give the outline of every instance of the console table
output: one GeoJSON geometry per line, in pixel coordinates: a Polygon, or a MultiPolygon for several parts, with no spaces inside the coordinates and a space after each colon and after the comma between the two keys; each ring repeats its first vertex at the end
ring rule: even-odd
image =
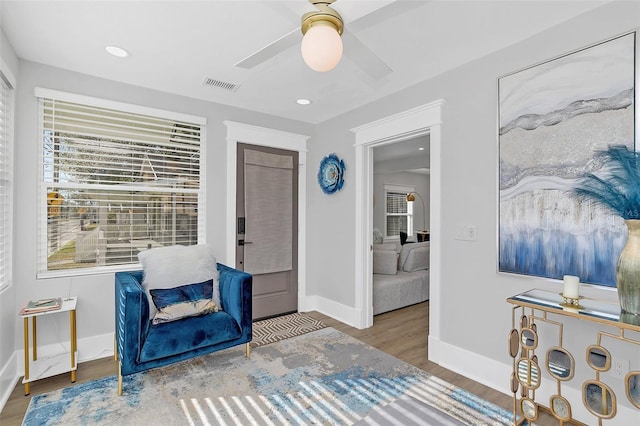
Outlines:
{"type": "Polygon", "coordinates": [[[513,400],[514,424],[518,425],[527,420],[531,422],[536,421],[541,410],[550,412],[562,424],[570,421],[574,424],[582,424],[574,420],[572,414],[572,404],[584,404],[587,410],[596,417],[600,426],[603,419],[612,419],[616,414],[618,398],[627,398],[636,409],[640,410],[640,371],[628,371],[624,377],[625,395],[616,395],[610,386],[600,380],[600,373],[612,369],[612,357],[604,342],[612,339],[625,345],[640,345],[640,341],[630,337],[628,332],[640,332],[640,318],[632,315],[621,315],[618,304],[587,298],[580,298],[578,306],[565,306],[560,293],[544,290],[534,289],[508,298],[507,302],[512,304],[512,327],[508,337],[509,354],[513,360],[513,368],[510,381],[513,400]],[[563,345],[563,323],[554,319],[550,314],[571,317],[592,323],[614,327],[617,333],[598,330],[594,332],[594,343],[578,354],[594,372],[595,379],[586,380],[582,385],[582,401],[568,401],[562,394],[562,383],[573,379],[575,371],[575,358],[563,345]],[[535,399],[535,392],[541,384],[543,371],[542,366],[557,383],[557,390],[546,406],[535,399]],[[544,348],[540,347],[538,340],[538,323],[545,323],[557,329],[557,344],[544,348]],[[539,361],[536,349],[544,351],[539,361]],[[518,410],[523,418],[518,418],[518,410]]]}

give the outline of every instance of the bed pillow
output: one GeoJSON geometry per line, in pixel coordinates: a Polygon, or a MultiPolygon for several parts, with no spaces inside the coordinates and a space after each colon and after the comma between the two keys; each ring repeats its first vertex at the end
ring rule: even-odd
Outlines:
{"type": "Polygon", "coordinates": [[[213,280],[209,280],[201,283],[187,285],[166,289],[151,289],[150,292],[152,299],[158,311],[153,318],[152,323],[156,324],[174,321],[187,317],[209,314],[218,311],[217,304],[212,300],[213,292],[213,280]]]}
{"type": "Polygon", "coordinates": [[[398,256],[396,252],[391,250],[373,250],[373,273],[376,274],[393,275],[397,274],[397,260],[398,256]]]}
{"type": "MultiPolygon", "coordinates": [[[[407,271],[407,269],[414,269],[416,264],[410,265],[406,268],[405,267],[406,261],[412,251],[421,248],[426,247],[430,247],[430,242],[421,242],[408,244],[403,245],[399,256],[398,265],[398,269],[403,271],[407,271]]],[[[429,255],[427,253],[427,262],[422,269],[427,269],[429,266],[428,259],[429,255]]],[[[411,261],[415,263],[415,260],[411,261]]]]}
{"type": "Polygon", "coordinates": [[[424,270],[429,269],[429,257],[430,251],[429,246],[424,246],[411,249],[408,254],[404,263],[402,270],[406,272],[412,272],[420,270],[424,270]]]}
{"type": "Polygon", "coordinates": [[[142,285],[147,294],[151,319],[156,315],[156,309],[149,290],[172,288],[180,286],[212,280],[212,299],[219,309],[224,309],[220,302],[219,287],[219,274],[212,246],[205,244],[186,246],[176,245],[145,250],[139,253],[138,257],[144,272],[142,285]]]}

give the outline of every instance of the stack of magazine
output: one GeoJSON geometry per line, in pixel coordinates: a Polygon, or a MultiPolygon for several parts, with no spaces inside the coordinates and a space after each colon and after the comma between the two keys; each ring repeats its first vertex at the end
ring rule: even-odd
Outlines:
{"type": "Polygon", "coordinates": [[[62,304],[62,298],[58,297],[59,298],[52,298],[36,300],[30,300],[20,311],[20,315],[27,315],[49,311],[57,310],[61,308],[62,304]]]}

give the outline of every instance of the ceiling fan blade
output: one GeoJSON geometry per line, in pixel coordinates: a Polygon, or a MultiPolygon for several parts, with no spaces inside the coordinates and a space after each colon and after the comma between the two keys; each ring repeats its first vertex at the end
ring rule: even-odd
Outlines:
{"type": "Polygon", "coordinates": [[[234,65],[241,68],[250,69],[266,61],[276,55],[286,50],[295,45],[300,43],[301,37],[300,27],[297,28],[288,33],[261,49],[238,62],[234,65]]]}
{"type": "Polygon", "coordinates": [[[342,37],[344,41],[344,46],[345,54],[362,70],[376,80],[384,77],[394,71],[370,49],[357,38],[352,32],[345,29],[342,37]]]}

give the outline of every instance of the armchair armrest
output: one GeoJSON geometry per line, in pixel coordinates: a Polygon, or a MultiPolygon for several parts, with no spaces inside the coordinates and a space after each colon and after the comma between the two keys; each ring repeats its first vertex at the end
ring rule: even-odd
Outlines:
{"type": "Polygon", "coordinates": [[[149,309],[147,296],[141,285],[142,277],[142,271],[134,271],[132,272],[117,272],[115,276],[116,342],[118,355],[123,375],[128,374],[136,363],[140,353],[142,343],[148,331],[149,323],[149,309]]]}
{"type": "Polygon", "coordinates": [[[220,294],[222,309],[236,320],[242,331],[243,335],[251,337],[252,329],[252,275],[219,263],[217,265],[220,274],[219,281],[220,294]]]}

